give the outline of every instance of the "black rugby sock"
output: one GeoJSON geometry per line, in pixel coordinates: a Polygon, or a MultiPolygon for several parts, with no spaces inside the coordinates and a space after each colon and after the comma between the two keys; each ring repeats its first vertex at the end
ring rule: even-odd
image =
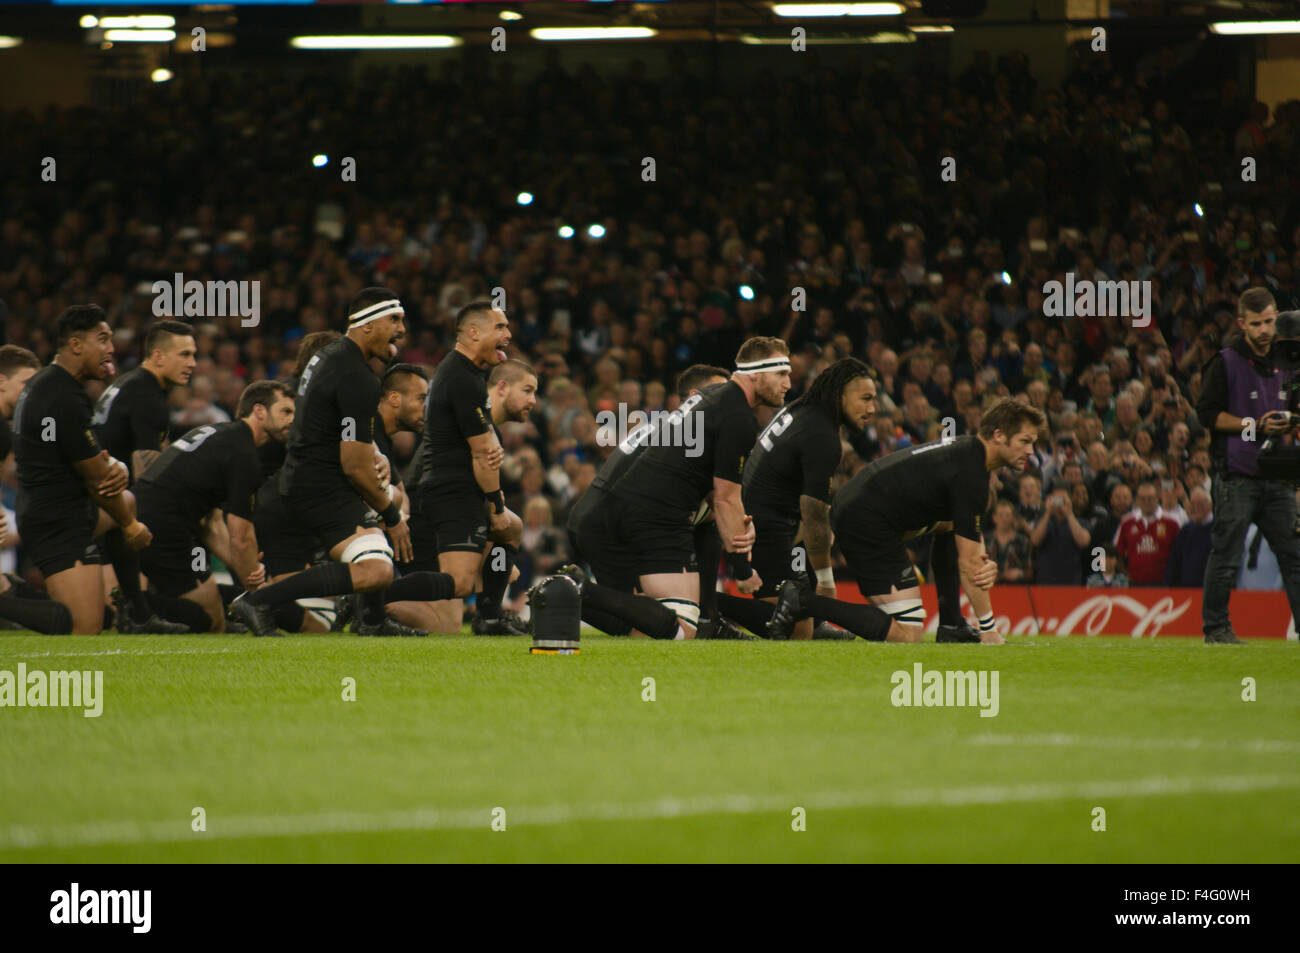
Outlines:
{"type": "Polygon", "coordinates": [[[291,602],[301,598],[343,595],[354,591],[349,565],[332,562],[312,567],[287,578],[250,592],[244,598],[252,605],[269,606],[282,602],[291,602]]]}
{"type": "Polygon", "coordinates": [[[892,623],[891,617],[881,609],[868,604],[850,603],[814,594],[808,604],[808,608],[815,618],[831,622],[858,636],[870,641],[884,641],[892,623]]]}
{"type": "Polygon", "coordinates": [[[632,627],[616,615],[592,607],[584,603],[581,616],[583,622],[603,633],[613,636],[625,636],[629,634],[632,627]]]}
{"type": "Polygon", "coordinates": [[[497,544],[490,549],[482,569],[483,586],[477,600],[479,618],[485,620],[494,620],[499,618],[501,613],[501,605],[518,552],[517,548],[509,544],[497,544]]]}
{"type": "Polygon", "coordinates": [[[102,537],[106,553],[114,570],[119,586],[125,595],[134,621],[144,623],[152,613],[141,589],[139,580],[141,571],[137,552],[130,547],[121,528],[114,527],[106,532],[102,537]]]}
{"type": "Polygon", "coordinates": [[[582,586],[583,611],[586,618],[588,606],[600,612],[606,612],[625,621],[630,629],[634,628],[655,639],[671,639],[675,637],[678,627],[678,619],[676,614],[652,597],[627,593],[588,581],[582,586]]]}
{"type": "Polygon", "coordinates": [[[754,634],[766,637],[766,624],[771,618],[775,609],[775,604],[748,597],[740,597],[723,593],[718,595],[717,603],[722,615],[726,618],[741,625],[754,634]]]}
{"type": "Polygon", "coordinates": [[[365,593],[359,595],[361,622],[367,625],[379,625],[386,617],[386,611],[385,607],[386,597],[384,591],[374,591],[365,593]]]}
{"type": "Polygon", "coordinates": [[[960,577],[958,567],[957,545],[955,533],[941,533],[934,536],[931,552],[931,568],[938,596],[939,618],[937,623],[941,626],[959,626],[963,619],[960,609],[960,577]]]}
{"type": "Polygon", "coordinates": [[[431,571],[406,573],[396,580],[383,594],[385,603],[404,601],[424,601],[435,602],[454,598],[455,586],[453,577],[448,573],[431,571]]]}
{"type": "Polygon", "coordinates": [[[214,631],[213,623],[207,611],[198,603],[185,598],[166,596],[156,591],[150,590],[145,595],[150,611],[165,620],[185,624],[195,633],[206,633],[214,631]]]}
{"type": "Polygon", "coordinates": [[[307,610],[296,602],[278,604],[274,607],[273,612],[277,627],[287,632],[301,632],[307,615],[307,610]]]}
{"type": "Polygon", "coordinates": [[[25,628],[44,634],[67,634],[71,632],[72,622],[69,610],[62,604],[53,600],[27,599],[6,593],[0,596],[0,616],[25,628]]]}
{"type": "Polygon", "coordinates": [[[716,582],[723,548],[715,523],[708,522],[695,529],[695,544],[699,569],[700,591],[699,605],[701,619],[714,619],[717,613],[717,597],[716,582]]]}

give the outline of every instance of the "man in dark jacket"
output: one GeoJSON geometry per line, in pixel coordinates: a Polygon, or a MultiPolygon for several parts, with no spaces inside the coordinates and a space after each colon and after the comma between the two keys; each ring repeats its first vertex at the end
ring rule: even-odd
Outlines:
{"type": "Polygon", "coordinates": [[[1189,500],[1189,519],[1180,530],[1173,544],[1165,575],[1165,584],[1169,586],[1199,588],[1204,585],[1205,571],[1211,550],[1214,519],[1210,495],[1202,488],[1196,488],[1191,493],[1189,500]]]}

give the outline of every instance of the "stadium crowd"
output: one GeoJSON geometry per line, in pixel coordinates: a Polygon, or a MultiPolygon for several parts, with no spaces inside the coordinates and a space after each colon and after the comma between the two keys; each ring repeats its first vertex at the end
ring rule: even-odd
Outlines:
{"type": "MultiPolygon", "coordinates": [[[[232,418],[247,383],[290,376],[303,335],[339,326],[346,304],[368,285],[384,285],[404,302],[408,329],[399,360],[433,368],[452,347],[457,309],[500,288],[513,333],[509,352],[537,369],[540,398],[527,423],[503,425],[505,499],[524,522],[516,606],[531,578],[569,559],[563,521],[621,435],[597,423],[600,413],[676,407],[675,375],[696,362],[729,365],[744,338],[772,334],[790,343],[792,399],[837,358],[859,356],[879,378],[877,421],[843,455],[837,485],[881,454],[946,435],[972,433],[992,401],[1020,395],[1049,417],[1030,473],[1003,479],[987,537],[1004,582],[1202,585],[1211,524],[1209,435],[1195,413],[1203,366],[1234,327],[1238,293],[1253,284],[1271,289],[1280,311],[1300,305],[1300,100],[1270,112],[1232,82],[1193,85],[1168,50],[1143,70],[1120,76],[1108,56],[1083,60],[1058,89],[1039,88],[1022,55],[982,56],[958,76],[871,68],[778,75],[713,83],[683,64],[666,82],[650,81],[635,61],[617,76],[552,64],[533,82],[494,72],[376,72],[354,87],[337,77],[251,78],[192,89],[181,80],[144,110],[55,109],[14,115],[1,148],[0,290],[6,342],[52,357],[51,325],[69,304],[101,303],[116,334],[119,375],[138,362],[144,331],[155,319],[153,281],[259,281],[259,319],[176,314],[196,325],[197,364],[189,384],[171,391],[173,434],[232,418]],[[1132,315],[1068,319],[1044,314],[1044,285],[1064,277],[1151,282],[1151,326],[1135,327],[1132,315]],[[33,171],[42,155],[58,159],[57,181],[38,184],[33,171]],[[338,157],[356,158],[356,182],[339,178],[338,157]],[[314,169],[310,153],[332,149],[330,165],[314,169]],[[943,158],[955,159],[955,180],[940,179],[943,158]],[[653,181],[643,178],[643,156],[655,159],[653,181]]],[[[396,456],[410,460],[415,435],[396,434],[396,456]]],[[[911,551],[924,568],[927,542],[911,551]]]]}

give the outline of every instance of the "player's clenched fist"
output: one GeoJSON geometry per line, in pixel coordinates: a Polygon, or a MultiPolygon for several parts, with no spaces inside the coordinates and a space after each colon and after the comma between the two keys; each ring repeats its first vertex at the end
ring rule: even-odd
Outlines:
{"type": "Polygon", "coordinates": [[[996,562],[987,554],[983,554],[984,562],[971,575],[971,581],[980,588],[987,590],[992,588],[997,578],[998,571],[996,562]]]}

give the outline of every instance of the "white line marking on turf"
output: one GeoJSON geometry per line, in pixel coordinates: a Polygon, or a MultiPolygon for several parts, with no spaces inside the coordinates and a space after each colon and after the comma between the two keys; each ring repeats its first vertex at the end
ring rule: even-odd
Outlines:
{"type": "MultiPolygon", "coordinates": [[[[711,815],[739,815],[787,811],[792,803],[820,809],[897,808],[970,805],[1057,800],[1165,796],[1210,793],[1237,793],[1282,788],[1300,788],[1300,775],[1263,775],[1172,778],[1157,776],[1139,779],[1060,784],[1048,783],[974,787],[752,796],[743,794],[664,798],[648,801],[508,807],[511,825],[548,826],[587,821],[639,821],[711,815]]],[[[198,835],[191,831],[188,816],[169,821],[104,821],[44,829],[21,825],[0,829],[0,849],[66,847],[337,834],[434,830],[488,830],[492,816],[490,807],[471,809],[421,809],[367,813],[349,812],[208,818],[209,830],[198,835]]]]}
{"type": "Polygon", "coordinates": [[[1284,753],[1300,752],[1300,742],[1282,740],[1260,739],[1231,740],[1187,738],[1122,738],[1088,737],[1059,733],[1017,736],[1009,735],[976,735],[969,738],[972,744],[991,746],[1067,746],[1113,748],[1189,750],[1229,750],[1259,753],[1279,752],[1284,753]]]}
{"type": "Polygon", "coordinates": [[[211,649],[175,649],[153,650],[127,650],[117,649],[92,652],[90,651],[18,653],[0,653],[0,658],[75,657],[125,656],[184,655],[207,654],[222,654],[238,651],[231,648],[211,649]]]}

